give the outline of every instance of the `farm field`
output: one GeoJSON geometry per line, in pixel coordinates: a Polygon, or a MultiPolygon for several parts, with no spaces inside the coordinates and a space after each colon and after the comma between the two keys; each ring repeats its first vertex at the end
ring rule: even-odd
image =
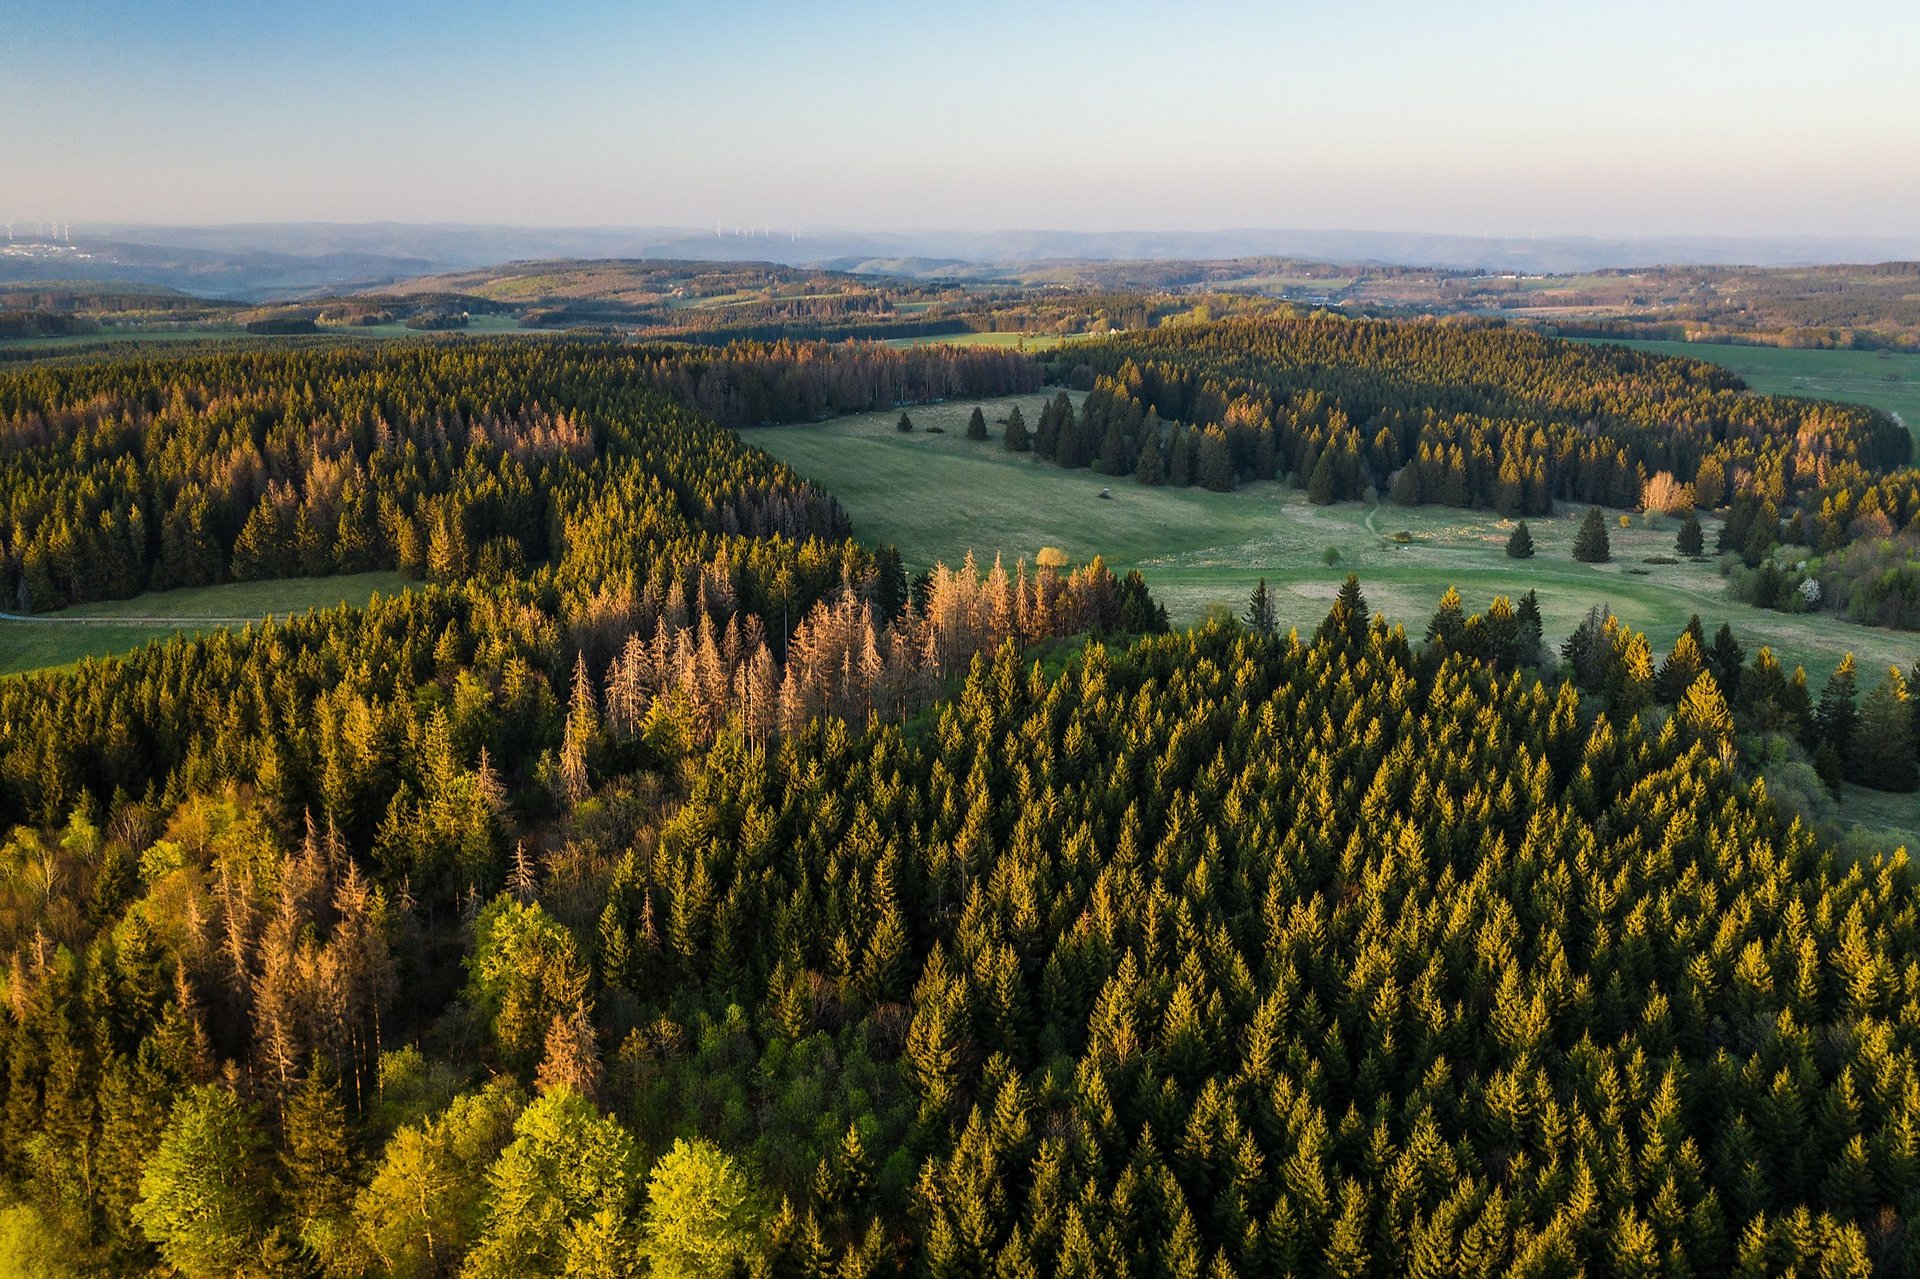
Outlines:
{"type": "Polygon", "coordinates": [[[1738,374],[1754,391],[1866,404],[1897,416],[1920,438],[1920,355],[1879,351],[1787,349],[1719,343],[1695,343],[1668,341],[1626,341],[1618,344],[1661,355],[1690,358],[1718,364],[1738,374]]]}
{"type": "Polygon", "coordinates": [[[1421,630],[1447,585],[1456,585],[1470,610],[1482,609],[1494,595],[1537,590],[1550,641],[1558,644],[1593,604],[1605,604],[1664,651],[1696,611],[1710,629],[1727,620],[1750,651],[1766,643],[1787,666],[1804,664],[1816,685],[1849,649],[1866,670],[1920,658],[1920,637],[1854,625],[1832,617],[1779,614],[1733,601],[1713,563],[1645,564],[1645,557],[1672,553],[1675,526],[1620,528],[1610,512],[1614,562],[1597,567],[1574,562],[1569,553],[1582,510],[1569,507],[1554,518],[1528,521],[1539,553],[1529,561],[1510,560],[1503,549],[1512,525],[1489,512],[1349,504],[1316,507],[1284,482],[1256,484],[1233,493],[1147,487],[1004,452],[997,420],[1016,402],[1031,427],[1046,396],[983,402],[993,440],[979,444],[963,436],[972,401],[912,408],[915,433],[896,431],[897,411],[859,415],[808,425],[757,429],[745,437],[832,491],[850,511],[858,538],[896,544],[914,570],[967,554],[1032,557],[1041,546],[1058,546],[1077,562],[1099,553],[1117,570],[1139,567],[1176,624],[1195,622],[1213,607],[1239,612],[1261,575],[1274,587],[1282,625],[1317,625],[1344,575],[1358,573],[1373,609],[1421,630]],[[1403,530],[1414,539],[1403,546],[1392,537],[1403,530]]]}
{"type": "Polygon", "coordinates": [[[397,594],[414,584],[394,572],[374,572],[343,576],[239,583],[142,595],[131,599],[91,603],[18,620],[10,615],[0,619],[0,675],[68,665],[87,657],[117,655],[177,634],[194,634],[272,616],[288,616],[341,603],[364,604],[376,594],[397,594]]]}

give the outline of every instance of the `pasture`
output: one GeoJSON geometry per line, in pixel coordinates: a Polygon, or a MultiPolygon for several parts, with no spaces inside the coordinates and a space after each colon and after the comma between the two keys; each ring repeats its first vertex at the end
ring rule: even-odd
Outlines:
{"type": "Polygon", "coordinates": [[[1786,349],[1762,346],[1664,341],[1627,341],[1618,344],[1661,355],[1695,359],[1720,365],[1736,373],[1756,392],[1866,404],[1897,416],[1920,438],[1920,354],[1862,350],[1786,349]]]}
{"type": "MultiPolygon", "coordinates": [[[[1345,504],[1314,506],[1285,482],[1253,484],[1233,493],[1148,487],[1003,451],[999,421],[1016,401],[1031,428],[1047,396],[983,401],[992,438],[983,444],[964,438],[972,400],[909,409],[916,432],[896,431],[897,410],[745,432],[745,438],[827,487],[848,507],[859,538],[897,544],[912,569],[957,562],[970,550],[986,562],[996,553],[1030,559],[1041,546],[1058,546],[1078,563],[1100,553],[1115,570],[1139,567],[1177,625],[1197,621],[1215,607],[1240,613],[1258,577],[1269,580],[1283,625],[1310,627],[1320,621],[1344,575],[1357,572],[1373,608],[1419,632],[1448,584],[1456,586],[1470,610],[1483,609],[1493,596],[1537,591],[1550,642],[1559,643],[1593,604],[1605,604],[1664,651],[1696,611],[1710,631],[1726,620],[1750,651],[1765,643],[1787,665],[1804,664],[1816,685],[1847,650],[1868,670],[1911,665],[1920,654],[1920,638],[1819,615],[1790,615],[1752,608],[1731,598],[1714,563],[1647,564],[1647,557],[1672,555],[1675,523],[1653,528],[1637,515],[1624,530],[1609,512],[1614,562],[1592,566],[1572,561],[1570,551],[1582,508],[1528,522],[1539,553],[1531,560],[1513,561],[1503,551],[1512,524],[1488,511],[1345,504]]],[[[1709,547],[1717,529],[1707,518],[1709,547]]]]}
{"type": "Polygon", "coordinates": [[[127,653],[153,641],[261,620],[267,616],[284,617],[343,603],[364,604],[377,594],[396,595],[414,583],[394,572],[372,572],[345,576],[241,583],[147,594],[124,600],[97,602],[18,619],[10,615],[0,619],[0,675],[69,665],[89,656],[102,657],[127,653]]]}

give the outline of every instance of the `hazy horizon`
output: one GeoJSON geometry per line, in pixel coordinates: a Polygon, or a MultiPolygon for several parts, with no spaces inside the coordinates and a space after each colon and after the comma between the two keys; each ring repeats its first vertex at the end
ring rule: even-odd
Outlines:
{"type": "Polygon", "coordinates": [[[1170,26],[1155,6],[1062,4],[1040,12],[1003,2],[940,10],[857,2],[822,15],[759,3],[582,4],[545,12],[493,2],[467,6],[322,4],[270,12],[222,0],[73,6],[19,0],[1,51],[0,215],[10,220],[193,226],[324,222],[575,228],[733,228],[992,231],[1061,227],[1089,233],[1309,229],[1522,238],[1910,237],[1920,230],[1920,85],[1903,64],[1920,39],[1920,12],[1873,0],[1808,11],[1788,3],[1659,5],[1637,0],[1605,10],[1490,2],[1442,14],[1402,0],[1343,7],[1190,4],[1170,26]]]}

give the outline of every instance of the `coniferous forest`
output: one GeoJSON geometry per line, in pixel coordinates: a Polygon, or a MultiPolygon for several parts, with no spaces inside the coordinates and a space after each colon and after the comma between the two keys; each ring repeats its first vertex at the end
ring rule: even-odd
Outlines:
{"type": "Polygon", "coordinates": [[[1871,411],[1750,396],[1709,368],[1483,327],[1283,318],[1176,326],[1072,349],[1049,368],[1009,351],[784,343],[706,348],[460,339],[51,364],[0,373],[0,542],[7,602],[22,613],[185,585],[396,568],[421,584],[401,595],[0,681],[0,1260],[24,1275],[994,1277],[1920,1275],[1920,899],[1906,854],[1847,856],[1773,802],[1754,752],[1801,750],[1831,779],[1913,788],[1920,672],[1839,670],[1820,690],[1706,618],[1663,655],[1602,609],[1553,647],[1532,596],[1466,602],[1450,590],[1418,636],[1375,617],[1350,577],[1313,633],[1278,633],[1264,581],[1245,614],[1174,634],[1142,576],[1004,554],[910,577],[897,549],[862,543],[842,507],[733,429],[1078,382],[1005,446],[1158,484],[1293,476],[1320,501],[1378,493],[1525,514],[1634,496],[1662,473],[1778,532],[1788,509],[1915,514],[1906,435],[1871,411]]]}

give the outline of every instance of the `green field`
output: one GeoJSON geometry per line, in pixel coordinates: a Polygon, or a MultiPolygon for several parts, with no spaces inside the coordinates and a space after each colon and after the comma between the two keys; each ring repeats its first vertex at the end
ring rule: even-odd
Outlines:
{"type": "Polygon", "coordinates": [[[71,664],[85,657],[121,654],[177,634],[193,634],[271,616],[284,616],[342,603],[365,604],[374,594],[397,595],[413,583],[393,572],[373,572],[346,576],[242,583],[142,595],[131,599],[94,603],[34,616],[29,620],[0,619],[0,675],[71,664]]]}
{"type": "Polygon", "coordinates": [[[1920,797],[1873,790],[1848,784],[1839,803],[1840,816],[1852,825],[1880,834],[1890,844],[1896,844],[1920,851],[1920,797]]]}
{"type": "Polygon", "coordinates": [[[1738,374],[1756,392],[1863,403],[1897,416],[1916,436],[1920,436],[1920,355],[1876,351],[1783,349],[1770,347],[1664,341],[1625,341],[1620,344],[1661,355],[1690,358],[1721,365],[1738,374]]]}
{"type": "Polygon", "coordinates": [[[982,346],[1009,349],[1036,351],[1050,350],[1071,339],[1052,334],[1001,332],[963,332],[957,333],[886,339],[886,345],[897,348],[929,345],[982,346]]]}
{"type": "Polygon", "coordinates": [[[1078,561],[1100,553],[1117,569],[1139,567],[1176,622],[1192,622],[1216,605],[1239,612],[1259,576],[1275,586],[1283,623],[1307,627],[1319,622],[1345,573],[1359,574],[1373,608],[1420,630],[1449,583],[1477,610],[1495,595],[1538,591],[1550,638],[1557,642],[1594,603],[1606,604],[1665,650],[1695,611],[1710,628],[1728,620],[1749,649],[1769,644],[1785,664],[1804,664],[1817,684],[1848,649],[1868,669],[1911,665],[1920,654],[1920,637],[1854,625],[1829,616],[1787,615],[1752,608],[1731,599],[1714,564],[1647,565],[1644,557],[1672,552],[1674,530],[1612,524],[1613,564],[1579,565],[1569,554],[1580,511],[1529,522],[1539,553],[1532,561],[1510,561],[1503,552],[1511,524],[1485,512],[1352,504],[1316,507],[1286,484],[1255,484],[1234,493],[1145,487],[1006,453],[997,442],[1007,405],[1017,401],[1031,426],[1046,397],[984,402],[994,439],[983,445],[963,437],[971,400],[909,410],[918,427],[941,425],[945,434],[899,433],[894,411],[747,432],[746,438],[822,484],[846,505],[863,540],[895,543],[914,568],[958,560],[970,549],[986,560],[996,551],[1029,558],[1042,546],[1058,546],[1078,561]],[[1391,539],[1401,529],[1414,535],[1408,546],[1391,539]],[[1323,560],[1330,546],[1340,557],[1330,568],[1323,560]]]}

